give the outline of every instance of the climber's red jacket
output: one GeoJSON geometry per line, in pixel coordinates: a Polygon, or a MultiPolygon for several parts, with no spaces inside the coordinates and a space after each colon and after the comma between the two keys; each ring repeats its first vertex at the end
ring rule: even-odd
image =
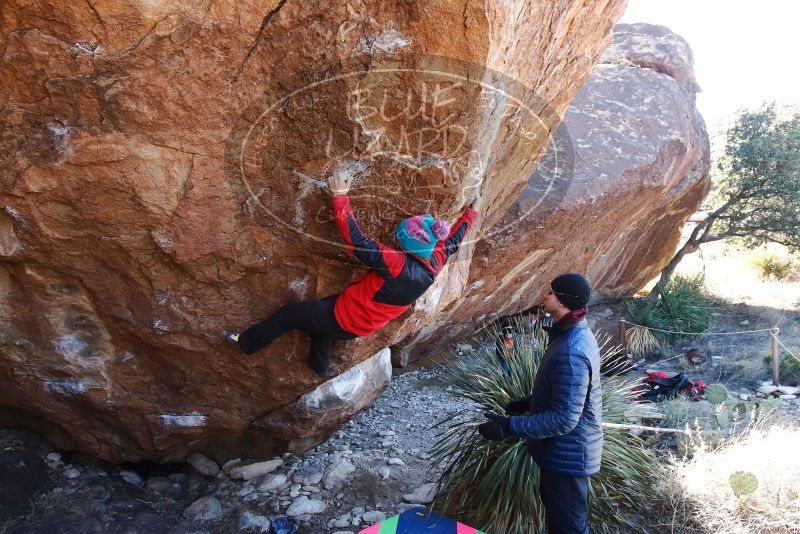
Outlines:
{"type": "Polygon", "coordinates": [[[428,263],[410,252],[393,250],[361,232],[356,220],[347,195],[335,195],[332,202],[335,220],[349,251],[370,268],[367,272],[351,281],[337,299],[334,306],[334,315],[340,326],[345,330],[359,336],[370,335],[404,312],[430,287],[450,256],[456,252],[463,239],[477,219],[477,212],[468,208],[452,227],[447,237],[438,242],[428,263]]]}

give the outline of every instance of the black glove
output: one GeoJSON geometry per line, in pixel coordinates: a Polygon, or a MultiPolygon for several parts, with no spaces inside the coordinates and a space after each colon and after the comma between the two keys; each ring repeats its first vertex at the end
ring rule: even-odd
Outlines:
{"type": "Polygon", "coordinates": [[[506,404],[504,408],[506,415],[523,415],[529,412],[530,399],[526,396],[525,398],[515,399],[506,404]]]}
{"type": "Polygon", "coordinates": [[[478,426],[478,431],[484,438],[492,441],[505,439],[512,436],[510,426],[509,418],[495,413],[488,412],[484,414],[489,421],[478,426]]]}

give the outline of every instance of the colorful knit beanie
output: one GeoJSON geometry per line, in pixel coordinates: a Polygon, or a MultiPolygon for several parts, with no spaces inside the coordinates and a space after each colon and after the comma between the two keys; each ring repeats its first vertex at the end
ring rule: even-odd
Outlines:
{"type": "Polygon", "coordinates": [[[400,222],[396,231],[396,236],[400,245],[403,249],[424,259],[426,259],[430,257],[438,241],[446,237],[449,232],[449,227],[448,223],[442,220],[436,220],[430,215],[420,215],[408,218],[400,222]]]}

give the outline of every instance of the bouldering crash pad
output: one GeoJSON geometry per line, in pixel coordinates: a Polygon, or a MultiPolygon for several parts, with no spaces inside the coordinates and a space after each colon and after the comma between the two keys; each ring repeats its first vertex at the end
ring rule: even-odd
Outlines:
{"type": "Polygon", "coordinates": [[[359,534],[487,534],[481,531],[449,518],[443,517],[423,507],[416,507],[360,531],[359,534]]]}

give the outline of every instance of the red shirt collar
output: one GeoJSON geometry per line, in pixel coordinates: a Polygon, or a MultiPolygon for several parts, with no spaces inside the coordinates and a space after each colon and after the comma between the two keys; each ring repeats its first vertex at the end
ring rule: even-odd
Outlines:
{"type": "Polygon", "coordinates": [[[562,330],[566,330],[578,323],[586,314],[589,308],[585,307],[577,310],[572,310],[561,318],[555,325],[562,330]]]}

